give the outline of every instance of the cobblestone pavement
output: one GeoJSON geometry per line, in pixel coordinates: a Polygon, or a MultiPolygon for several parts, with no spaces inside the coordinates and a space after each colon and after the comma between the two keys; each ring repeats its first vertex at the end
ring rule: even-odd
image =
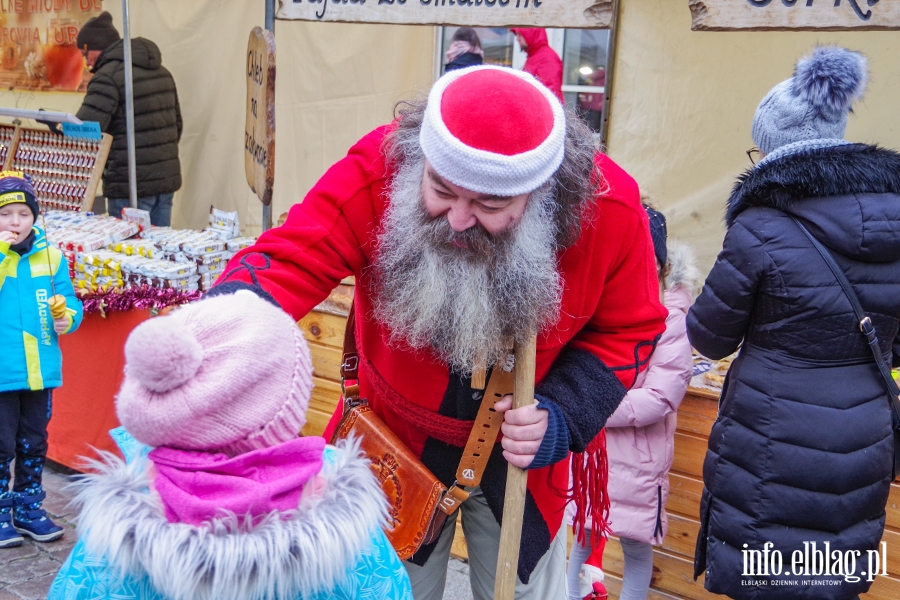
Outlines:
{"type": "MultiPolygon", "coordinates": [[[[26,537],[23,545],[15,548],[0,549],[0,600],[44,600],[55,576],[77,539],[73,522],[75,514],[67,506],[71,497],[63,488],[69,481],[69,476],[61,471],[66,468],[55,469],[49,464],[44,471],[43,482],[47,495],[44,507],[53,520],[65,529],[65,535],[58,541],[47,543],[38,543],[26,537]]],[[[472,600],[468,576],[468,564],[452,558],[443,600],[472,600]]]]}
{"type": "Polygon", "coordinates": [[[43,505],[53,520],[65,529],[64,536],[59,540],[47,543],[38,543],[26,536],[23,545],[13,548],[0,549],[0,600],[31,600],[46,599],[49,588],[57,572],[67,557],[77,538],[72,523],[73,513],[67,506],[71,497],[61,489],[70,481],[67,475],[47,465],[44,471],[43,482],[47,497],[43,505]]]}

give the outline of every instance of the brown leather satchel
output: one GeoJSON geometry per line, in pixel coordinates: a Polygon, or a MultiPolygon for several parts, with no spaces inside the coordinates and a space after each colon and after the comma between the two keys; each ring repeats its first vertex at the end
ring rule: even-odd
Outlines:
{"type": "Polygon", "coordinates": [[[495,368],[457,472],[457,481],[448,490],[371,409],[366,400],[359,397],[358,373],[359,357],[356,344],[354,308],[351,306],[345,334],[343,361],[341,367],[344,414],[331,439],[331,443],[353,436],[360,438],[361,449],[370,460],[372,469],[381,484],[390,504],[390,527],[385,533],[401,560],[409,559],[421,546],[434,542],[440,534],[446,519],[470,495],[461,485],[473,487],[479,484],[502,421],[502,415],[492,410],[493,404],[512,391],[513,378],[512,365],[509,361],[501,368],[495,368]]]}
{"type": "Polygon", "coordinates": [[[447,514],[439,509],[439,503],[447,489],[388,428],[363,400],[347,409],[332,438],[332,442],[353,435],[361,439],[361,449],[371,461],[371,468],[380,482],[390,504],[390,527],[385,533],[402,561],[410,558],[422,545],[433,542],[440,533],[447,514]]]}

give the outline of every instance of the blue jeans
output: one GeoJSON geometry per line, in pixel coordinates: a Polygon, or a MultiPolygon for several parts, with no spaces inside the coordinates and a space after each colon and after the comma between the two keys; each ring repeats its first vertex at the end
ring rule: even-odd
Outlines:
{"type": "MultiPolygon", "coordinates": [[[[140,198],[137,199],[137,208],[148,211],[150,214],[151,224],[155,226],[170,226],[171,222],[171,213],[173,202],[174,193],[170,193],[140,198]]],[[[117,218],[121,217],[122,209],[130,206],[129,199],[119,199],[107,198],[108,214],[117,218]]]]}

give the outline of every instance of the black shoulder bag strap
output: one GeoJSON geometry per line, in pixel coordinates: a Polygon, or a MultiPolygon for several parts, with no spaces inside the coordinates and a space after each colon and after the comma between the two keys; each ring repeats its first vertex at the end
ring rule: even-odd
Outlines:
{"type": "Polygon", "coordinates": [[[900,401],[898,397],[900,391],[891,374],[880,348],[875,329],[870,318],[866,316],[856,294],[846,276],[829,251],[809,231],[798,219],[792,216],[793,220],[817,250],[834,275],[851,304],[859,323],[860,330],[866,338],[876,364],[885,383],[888,393],[888,400],[892,410],[892,418],[895,444],[894,457],[894,476],[900,473],[900,449],[897,447],[900,424],[900,401]]]}

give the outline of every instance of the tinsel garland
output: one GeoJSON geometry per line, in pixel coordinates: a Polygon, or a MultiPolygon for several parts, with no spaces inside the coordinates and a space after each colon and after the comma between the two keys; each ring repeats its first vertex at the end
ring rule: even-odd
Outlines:
{"type": "Polygon", "coordinates": [[[125,311],[133,309],[157,311],[167,307],[185,304],[199,300],[204,294],[200,291],[184,291],[170,288],[162,289],[145,285],[141,286],[97,292],[75,292],[83,303],[84,314],[100,313],[105,317],[107,312],[116,311],[125,311]]]}

